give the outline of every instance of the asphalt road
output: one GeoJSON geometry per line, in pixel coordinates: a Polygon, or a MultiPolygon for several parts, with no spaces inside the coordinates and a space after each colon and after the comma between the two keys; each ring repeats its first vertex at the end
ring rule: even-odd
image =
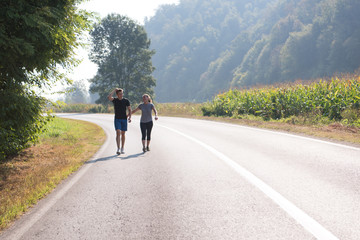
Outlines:
{"type": "Polygon", "coordinates": [[[282,133],[209,121],[164,117],[155,122],[152,136],[151,151],[143,154],[138,117],[134,116],[126,136],[125,154],[116,156],[115,135],[112,115],[70,114],[61,116],[95,122],[104,129],[108,138],[98,153],[83,166],[78,172],[65,181],[52,193],[1,235],[0,239],[183,239],[360,239],[360,148],[282,133]]]}

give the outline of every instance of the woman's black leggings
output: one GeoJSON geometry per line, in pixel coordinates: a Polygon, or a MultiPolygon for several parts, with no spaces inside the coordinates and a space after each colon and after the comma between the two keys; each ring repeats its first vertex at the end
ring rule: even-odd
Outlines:
{"type": "Polygon", "coordinates": [[[141,121],[140,125],[142,136],[142,140],[145,140],[145,136],[146,136],[148,141],[151,139],[151,131],[153,126],[153,122],[151,120],[150,122],[142,123],[141,121]]]}

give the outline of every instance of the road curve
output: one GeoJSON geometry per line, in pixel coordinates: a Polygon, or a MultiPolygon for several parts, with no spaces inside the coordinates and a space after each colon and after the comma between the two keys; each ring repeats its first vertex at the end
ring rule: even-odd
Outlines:
{"type": "Polygon", "coordinates": [[[151,151],[143,154],[140,139],[139,118],[135,115],[126,135],[125,154],[119,156],[115,154],[115,134],[112,115],[92,114],[60,114],[61,117],[90,121],[101,126],[107,134],[107,140],[98,153],[83,166],[78,172],[65,181],[52,193],[0,235],[0,239],[360,239],[360,193],[359,189],[360,177],[360,152],[359,148],[288,134],[210,121],[163,117],[154,124],[151,147],[151,151]]]}

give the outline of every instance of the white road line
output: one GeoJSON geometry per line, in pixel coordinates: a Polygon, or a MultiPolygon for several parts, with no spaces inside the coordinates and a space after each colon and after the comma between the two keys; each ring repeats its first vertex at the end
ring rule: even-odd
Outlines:
{"type": "Polygon", "coordinates": [[[187,138],[203,147],[218,157],[237,172],[248,181],[254,185],[283,209],[293,218],[315,237],[322,240],[334,240],[338,238],[329,231],[319,224],[319,223],[304,212],[265,183],[261,180],[231,159],[215,149],[199,140],[183,133],[174,129],[158,124],[156,125],[167,129],[187,138]]]}
{"type": "Polygon", "coordinates": [[[56,204],[56,202],[60,200],[78,181],[88,170],[93,165],[92,160],[99,158],[105,150],[108,143],[110,139],[108,134],[104,128],[104,130],[107,136],[105,142],[96,154],[92,158],[88,160],[89,163],[82,167],[66,185],[59,191],[43,206],[32,216],[18,228],[12,233],[9,239],[14,240],[18,240],[38,221],[56,204]]]}
{"type": "Polygon", "coordinates": [[[296,138],[313,141],[316,142],[331,145],[335,146],[349,149],[353,150],[360,151],[360,148],[332,142],[318,139],[309,137],[301,136],[294,134],[281,132],[264,129],[259,129],[259,128],[243,126],[239,125],[235,125],[226,123],[221,123],[215,122],[218,124],[230,126],[236,126],[234,127],[249,129],[258,131],[262,132],[273,133],[278,135],[282,135],[291,137],[296,138]]]}
{"type": "Polygon", "coordinates": [[[336,143],[328,141],[318,139],[310,137],[296,135],[296,134],[287,133],[278,131],[272,131],[272,130],[246,126],[228,123],[219,122],[208,120],[203,120],[193,119],[191,120],[198,121],[207,121],[212,123],[215,124],[227,126],[240,128],[253,130],[256,131],[275,134],[280,135],[307,140],[321,143],[335,146],[349,149],[353,150],[360,151],[360,149],[359,147],[355,147],[339,143],[336,143]]]}

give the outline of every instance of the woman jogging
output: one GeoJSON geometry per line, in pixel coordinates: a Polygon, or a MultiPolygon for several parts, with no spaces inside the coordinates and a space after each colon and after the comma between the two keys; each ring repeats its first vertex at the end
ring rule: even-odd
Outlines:
{"type": "Polygon", "coordinates": [[[134,113],[139,110],[141,110],[142,114],[141,113],[140,125],[142,136],[142,138],[143,152],[148,151],[150,151],[149,146],[151,138],[151,131],[153,126],[152,115],[152,111],[154,111],[155,115],[155,120],[158,120],[157,111],[149,95],[145,93],[142,97],[143,103],[139,105],[136,109],[131,112],[134,113]],[[145,147],[145,137],[147,141],[146,148],[145,147]]]}

